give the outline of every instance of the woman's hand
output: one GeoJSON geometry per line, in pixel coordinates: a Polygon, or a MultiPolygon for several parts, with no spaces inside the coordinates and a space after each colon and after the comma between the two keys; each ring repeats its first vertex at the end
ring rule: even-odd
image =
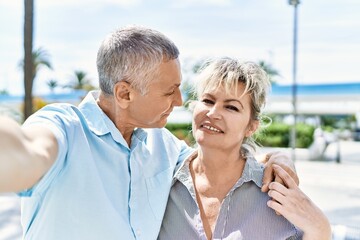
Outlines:
{"type": "Polygon", "coordinates": [[[273,163],[272,167],[274,170],[276,175],[280,177],[284,183],[284,185],[277,182],[273,182],[269,184],[269,190],[268,194],[272,199],[268,201],[267,205],[283,216],[289,221],[303,231],[304,235],[303,239],[312,239],[325,240],[331,239],[331,227],[329,221],[323,213],[297,185],[291,176],[279,166],[273,163]]]}

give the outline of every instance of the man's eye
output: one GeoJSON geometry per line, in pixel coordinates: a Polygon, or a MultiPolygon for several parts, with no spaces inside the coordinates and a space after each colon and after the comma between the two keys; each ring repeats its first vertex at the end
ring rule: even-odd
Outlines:
{"type": "Polygon", "coordinates": [[[170,96],[174,94],[175,92],[175,90],[171,92],[165,94],[165,96],[170,96]]]}

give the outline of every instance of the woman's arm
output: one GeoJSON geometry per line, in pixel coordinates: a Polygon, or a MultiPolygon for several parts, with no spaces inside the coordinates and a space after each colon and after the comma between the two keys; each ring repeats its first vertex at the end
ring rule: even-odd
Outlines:
{"type": "Polygon", "coordinates": [[[285,217],[285,218],[304,232],[303,240],[310,240],[314,239],[321,240],[327,240],[331,239],[331,227],[327,218],[324,214],[298,186],[287,172],[283,170],[280,166],[274,164],[273,167],[277,175],[284,181],[285,185],[274,182],[269,184],[269,190],[268,194],[272,199],[268,201],[268,206],[285,217]]]}

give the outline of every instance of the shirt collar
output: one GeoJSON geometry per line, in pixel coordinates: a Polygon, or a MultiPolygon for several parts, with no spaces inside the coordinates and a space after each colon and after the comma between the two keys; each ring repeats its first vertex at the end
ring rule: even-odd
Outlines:
{"type": "MultiPolygon", "coordinates": [[[[99,95],[99,91],[90,91],[87,95],[79,105],[79,108],[83,114],[84,118],[85,118],[90,130],[95,134],[99,136],[105,135],[110,133],[113,139],[117,142],[127,147],[128,146],[125,140],[118,129],[117,129],[115,125],[110,119],[102,110],[98,105],[96,101],[99,95]]],[[[147,134],[143,129],[138,128],[134,130],[132,137],[132,142],[145,141],[147,134]]]]}
{"type": "Polygon", "coordinates": [[[181,182],[188,182],[188,181],[192,182],[189,166],[190,162],[196,158],[198,153],[196,152],[198,151],[194,151],[180,166],[174,175],[172,183],[173,186],[177,180],[181,182]]]}
{"type": "Polygon", "coordinates": [[[107,122],[109,119],[107,116],[101,109],[96,102],[96,100],[99,96],[99,92],[97,91],[90,91],[86,96],[79,105],[79,108],[85,118],[90,130],[99,136],[104,135],[110,132],[107,122]]]}
{"type": "MultiPolygon", "coordinates": [[[[251,155],[247,157],[247,158],[244,170],[240,180],[243,179],[243,182],[247,182],[252,181],[260,188],[262,187],[263,171],[264,167],[251,155]]],[[[238,181],[239,182],[235,185],[241,184],[240,185],[243,183],[239,183],[242,181],[238,181]]]]}
{"type": "MultiPolygon", "coordinates": [[[[244,183],[247,182],[252,181],[260,188],[262,187],[263,171],[263,165],[262,165],[258,162],[256,160],[252,155],[248,154],[244,169],[242,175],[235,185],[231,191],[239,187],[244,183]]],[[[185,184],[190,181],[191,185],[192,184],[191,173],[190,175],[189,165],[191,161],[197,157],[197,151],[196,151],[192,154],[184,161],[175,174],[173,178],[172,185],[177,181],[183,182],[185,184]]]]}

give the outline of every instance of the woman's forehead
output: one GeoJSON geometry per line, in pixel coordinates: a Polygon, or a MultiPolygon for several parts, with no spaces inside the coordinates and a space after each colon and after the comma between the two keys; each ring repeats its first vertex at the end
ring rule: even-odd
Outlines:
{"type": "Polygon", "coordinates": [[[204,95],[206,94],[213,95],[221,93],[230,97],[238,98],[242,98],[245,94],[246,95],[248,94],[244,93],[245,88],[244,84],[240,83],[236,85],[238,86],[227,86],[224,84],[216,86],[217,85],[207,86],[203,89],[203,90],[201,94],[204,95]]]}

